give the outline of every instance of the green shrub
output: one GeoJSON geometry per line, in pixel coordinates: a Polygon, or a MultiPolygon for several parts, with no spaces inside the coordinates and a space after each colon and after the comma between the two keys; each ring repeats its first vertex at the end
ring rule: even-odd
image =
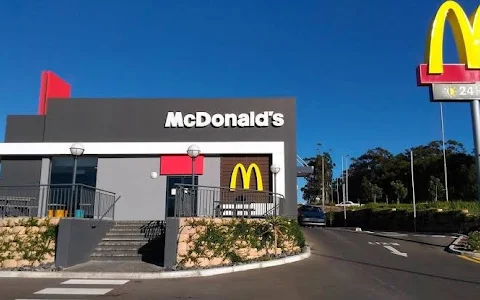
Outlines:
{"type": "Polygon", "coordinates": [[[468,234],[468,249],[472,251],[480,251],[480,233],[479,231],[475,231],[468,234]]]}
{"type": "Polygon", "coordinates": [[[289,242],[298,247],[303,248],[305,245],[305,238],[301,229],[296,220],[280,217],[272,217],[265,220],[258,220],[248,221],[244,219],[230,219],[219,223],[209,219],[194,219],[186,221],[186,225],[195,228],[199,227],[203,229],[190,236],[188,243],[192,243],[193,247],[188,250],[187,254],[182,256],[178,264],[183,265],[190,261],[197,263],[199,258],[204,258],[211,259],[216,257],[225,260],[229,260],[234,263],[246,260],[238,254],[238,250],[242,248],[248,248],[260,250],[266,250],[270,249],[283,248],[284,242],[289,242]]]}

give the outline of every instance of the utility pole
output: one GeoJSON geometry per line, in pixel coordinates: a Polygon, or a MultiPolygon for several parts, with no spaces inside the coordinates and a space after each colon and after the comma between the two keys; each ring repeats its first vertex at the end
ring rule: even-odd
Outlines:
{"type": "Polygon", "coordinates": [[[334,183],[333,182],[330,184],[331,190],[331,203],[334,203],[334,196],[333,187],[334,183]]]}
{"type": "Polygon", "coordinates": [[[325,204],[325,191],[324,174],[324,155],[322,155],[322,204],[323,208],[325,204]]]}
{"type": "Polygon", "coordinates": [[[413,151],[410,151],[411,161],[411,176],[412,184],[413,206],[414,227],[414,231],[416,232],[416,206],[415,191],[414,178],[413,159],[413,151]]]}
{"type": "Polygon", "coordinates": [[[337,176],[336,184],[337,204],[341,203],[339,201],[340,198],[339,195],[339,179],[337,176]]]}
{"type": "Polygon", "coordinates": [[[342,196],[344,215],[344,225],[346,228],[347,224],[347,219],[345,197],[345,192],[344,175],[344,160],[342,155],[342,190],[343,194],[342,196]]]}
{"type": "Polygon", "coordinates": [[[348,173],[349,167],[349,159],[350,155],[347,155],[345,160],[346,166],[346,201],[349,201],[349,197],[348,192],[349,192],[348,181],[349,177],[348,173]]]}
{"type": "Polygon", "coordinates": [[[449,200],[447,172],[446,156],[445,141],[444,125],[443,108],[442,102],[440,102],[440,108],[441,122],[442,142],[443,151],[444,171],[445,191],[446,201],[448,202],[449,200]]]}

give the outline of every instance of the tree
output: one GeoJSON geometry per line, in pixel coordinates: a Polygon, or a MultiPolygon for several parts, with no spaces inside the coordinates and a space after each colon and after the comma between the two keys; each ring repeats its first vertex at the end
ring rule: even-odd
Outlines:
{"type": "Polygon", "coordinates": [[[396,180],[391,182],[391,186],[393,190],[393,193],[397,200],[397,204],[401,203],[400,202],[400,200],[404,200],[406,197],[408,193],[408,191],[407,189],[400,180],[396,180]]]}
{"type": "Polygon", "coordinates": [[[374,199],[374,203],[376,203],[377,198],[381,199],[383,195],[383,189],[378,186],[374,184],[372,184],[372,192],[374,199]]]}
{"type": "Polygon", "coordinates": [[[377,185],[372,183],[365,177],[364,177],[362,181],[362,192],[363,198],[367,200],[372,200],[373,198],[373,202],[376,203],[377,198],[381,198],[383,194],[383,189],[378,186],[377,185]]]}
{"type": "MultiPolygon", "coordinates": [[[[354,198],[362,198],[366,201],[375,201],[372,191],[373,184],[382,189],[383,197],[391,199],[397,198],[392,182],[400,181],[407,190],[407,197],[412,197],[410,159],[410,151],[414,152],[414,169],[416,198],[420,201],[432,200],[431,176],[440,180],[441,185],[436,181],[438,199],[443,199],[445,194],[443,150],[441,141],[433,141],[424,145],[419,145],[395,154],[381,147],[370,149],[356,158],[353,158],[349,170],[349,194],[354,198]],[[367,186],[366,179],[372,186],[367,186]]],[[[446,143],[446,159],[448,170],[448,184],[449,198],[455,200],[476,200],[476,183],[475,158],[473,154],[466,151],[462,143],[449,139],[446,143]]]]}
{"type": "Polygon", "coordinates": [[[333,181],[333,169],[335,166],[329,152],[324,152],[322,153],[318,153],[316,156],[304,159],[308,166],[314,167],[313,173],[309,175],[306,179],[307,183],[301,190],[303,194],[303,199],[307,201],[312,202],[317,197],[321,198],[322,194],[322,158],[323,156],[324,170],[324,177],[325,197],[325,201],[328,202],[331,198],[331,189],[328,184],[333,181]]]}
{"type": "Polygon", "coordinates": [[[440,197],[440,199],[444,199],[445,188],[440,179],[434,176],[430,176],[430,178],[428,190],[430,196],[430,200],[437,201],[440,197]]]}

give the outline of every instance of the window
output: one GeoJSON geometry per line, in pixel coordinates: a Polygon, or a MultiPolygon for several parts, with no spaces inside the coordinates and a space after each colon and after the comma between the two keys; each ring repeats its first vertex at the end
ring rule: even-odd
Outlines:
{"type": "MultiPolygon", "coordinates": [[[[72,184],[73,176],[73,169],[74,159],[71,155],[66,157],[53,157],[52,160],[51,171],[50,184],[72,184]]],[[[96,187],[97,167],[98,158],[89,156],[80,156],[77,161],[76,183],[80,184],[84,184],[89,186],[96,187]]]]}

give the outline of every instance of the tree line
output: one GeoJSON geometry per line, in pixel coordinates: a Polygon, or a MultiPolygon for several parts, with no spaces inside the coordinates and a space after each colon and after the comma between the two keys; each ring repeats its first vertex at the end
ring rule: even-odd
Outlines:
{"type": "MultiPolygon", "coordinates": [[[[348,200],[363,203],[372,202],[395,203],[410,203],[412,199],[412,188],[410,151],[412,151],[414,160],[413,167],[416,200],[420,202],[425,201],[437,201],[446,200],[443,151],[442,141],[433,141],[427,144],[414,147],[397,154],[392,153],[386,149],[379,147],[368,150],[360,156],[350,160],[348,171],[348,200]]],[[[477,188],[476,183],[475,157],[472,153],[468,153],[462,143],[454,140],[447,140],[445,144],[445,149],[447,169],[448,196],[450,201],[461,200],[467,201],[476,199],[477,188]]],[[[307,184],[302,188],[303,199],[312,202],[322,198],[322,191],[325,191],[325,202],[343,202],[342,182],[346,186],[346,169],[343,177],[335,178],[333,174],[333,168],[337,165],[333,162],[330,152],[323,151],[312,157],[304,159],[308,165],[314,167],[314,172],[306,178],[307,184]]]]}

